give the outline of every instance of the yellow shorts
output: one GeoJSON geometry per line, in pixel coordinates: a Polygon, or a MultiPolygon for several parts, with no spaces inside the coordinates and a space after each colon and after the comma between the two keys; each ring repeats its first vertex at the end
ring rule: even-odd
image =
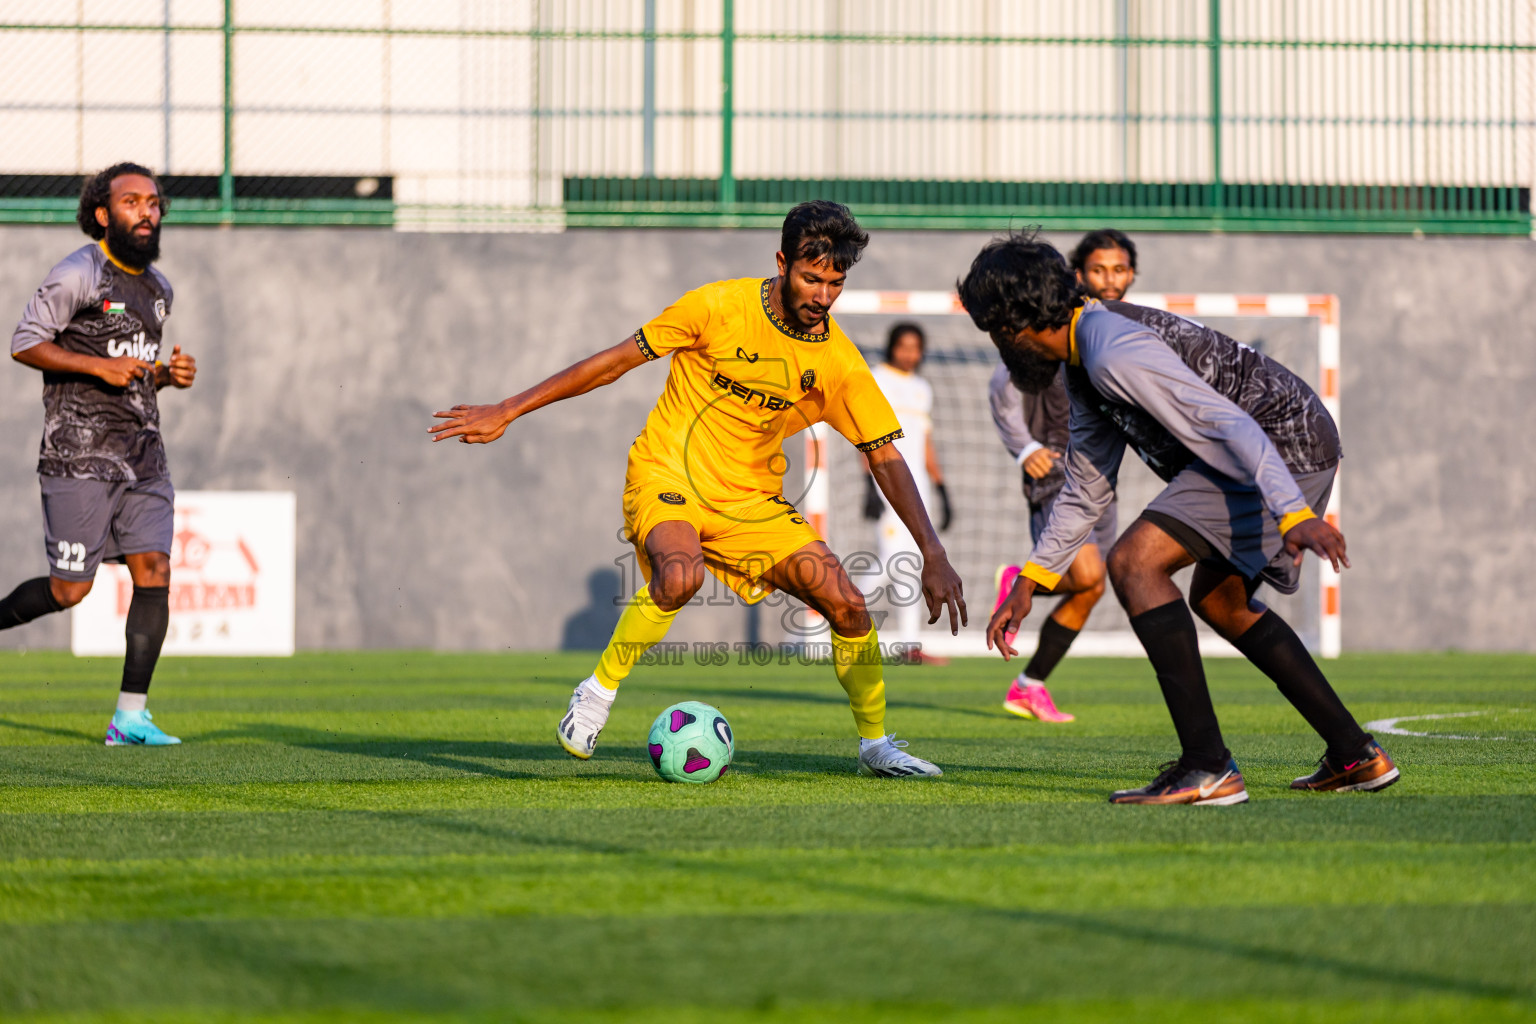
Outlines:
{"type": "Polygon", "coordinates": [[[771,568],[805,546],[823,539],[801,514],[784,496],[756,494],[737,501],[704,503],[688,485],[682,473],[655,466],[630,464],[623,500],[625,536],[634,546],[643,576],[649,582],[653,571],[643,544],[650,531],[661,522],[675,521],[688,522],[698,533],[706,567],[750,605],[759,602],[774,589],[760,577],[771,568]]]}

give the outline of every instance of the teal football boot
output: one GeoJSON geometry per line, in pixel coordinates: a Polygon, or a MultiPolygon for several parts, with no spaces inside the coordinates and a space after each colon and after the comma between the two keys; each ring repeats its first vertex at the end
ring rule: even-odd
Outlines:
{"type": "Polygon", "coordinates": [[[114,714],[106,734],[105,746],[132,745],[162,746],[181,744],[180,738],[166,734],[153,722],[151,713],[146,710],[138,711],[117,710],[114,714]]]}

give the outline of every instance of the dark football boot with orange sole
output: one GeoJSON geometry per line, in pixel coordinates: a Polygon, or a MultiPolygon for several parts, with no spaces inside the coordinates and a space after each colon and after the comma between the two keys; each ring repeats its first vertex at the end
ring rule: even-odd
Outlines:
{"type": "Polygon", "coordinates": [[[1394,762],[1379,744],[1372,740],[1357,754],[1347,761],[1326,754],[1320,759],[1318,769],[1311,775],[1295,779],[1291,784],[1292,789],[1316,791],[1377,791],[1393,784],[1399,779],[1400,773],[1394,762]]]}
{"type": "Polygon", "coordinates": [[[1114,804],[1177,804],[1222,806],[1243,803],[1249,799],[1242,776],[1234,760],[1229,758],[1225,770],[1213,772],[1187,766],[1180,761],[1169,762],[1163,765],[1159,774],[1151,783],[1142,788],[1114,792],[1109,799],[1114,804]]]}

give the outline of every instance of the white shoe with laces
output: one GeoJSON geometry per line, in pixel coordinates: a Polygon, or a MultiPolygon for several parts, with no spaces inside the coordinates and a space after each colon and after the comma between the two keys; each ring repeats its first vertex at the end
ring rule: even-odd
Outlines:
{"type": "Polygon", "coordinates": [[[936,777],[944,774],[937,765],[905,753],[908,741],[896,740],[894,733],[869,743],[861,742],[858,763],[858,774],[883,778],[936,777]]]}
{"type": "Polygon", "coordinates": [[[589,679],[576,687],[570,700],[566,714],[557,726],[557,739],[568,754],[583,760],[591,758],[599,735],[606,724],[612,705],[612,700],[606,700],[592,693],[588,683],[594,681],[589,679]]]}

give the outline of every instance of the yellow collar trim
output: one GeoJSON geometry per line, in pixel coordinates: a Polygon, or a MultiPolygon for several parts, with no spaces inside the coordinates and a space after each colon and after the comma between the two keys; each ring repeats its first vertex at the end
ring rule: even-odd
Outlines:
{"type": "Polygon", "coordinates": [[[1087,307],[1086,303],[1074,311],[1068,327],[1069,333],[1069,364],[1073,366],[1080,366],[1081,364],[1076,337],[1078,323],[1087,307]]]}
{"type": "Polygon", "coordinates": [[[813,334],[796,330],[788,325],[772,308],[770,298],[772,284],[775,278],[768,278],[762,282],[760,295],[763,311],[772,324],[781,332],[792,339],[815,343],[827,342],[831,335],[831,318],[829,313],[826,320],[824,333],[813,334]]]}
{"type": "Polygon", "coordinates": [[[99,247],[109,261],[114,265],[125,272],[135,276],[142,274],[144,272],[142,268],[135,269],[119,261],[111,252],[106,243],[106,239],[102,238],[98,242],[99,247]]]}

